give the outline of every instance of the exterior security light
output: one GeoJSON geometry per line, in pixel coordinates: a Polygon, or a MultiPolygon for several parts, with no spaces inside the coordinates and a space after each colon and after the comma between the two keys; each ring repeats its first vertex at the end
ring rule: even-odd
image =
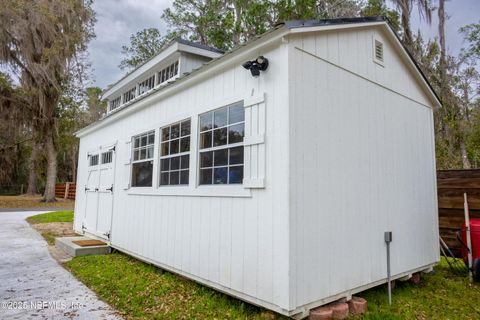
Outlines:
{"type": "Polygon", "coordinates": [[[258,58],[252,61],[247,61],[241,65],[244,67],[244,68],[251,71],[252,76],[256,77],[260,75],[260,71],[265,71],[268,67],[268,59],[262,56],[259,56],[258,58]]]}

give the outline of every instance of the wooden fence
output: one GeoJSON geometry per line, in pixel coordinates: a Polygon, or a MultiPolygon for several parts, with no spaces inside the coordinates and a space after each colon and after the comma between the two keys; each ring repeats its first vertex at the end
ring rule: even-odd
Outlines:
{"type": "Polygon", "coordinates": [[[470,217],[475,218],[480,218],[480,169],[473,169],[471,170],[441,170],[437,171],[438,202],[440,235],[454,252],[457,256],[460,252],[460,244],[456,239],[456,233],[461,227],[465,220],[464,215],[464,193],[467,193],[470,212],[470,217]]]}
{"type": "Polygon", "coordinates": [[[68,183],[64,183],[56,184],[55,193],[56,198],[61,198],[75,200],[76,189],[76,185],[75,183],[67,182],[68,183]]]}

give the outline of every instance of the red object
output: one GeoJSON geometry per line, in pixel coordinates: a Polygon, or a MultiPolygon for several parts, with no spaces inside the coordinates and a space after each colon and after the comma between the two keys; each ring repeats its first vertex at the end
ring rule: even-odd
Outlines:
{"type": "MultiPolygon", "coordinates": [[[[476,218],[472,218],[474,219],[470,219],[470,232],[471,236],[472,254],[472,262],[479,258],[480,258],[480,219],[476,218]]],[[[468,253],[466,248],[462,244],[462,256],[464,261],[467,266],[468,264],[468,253]]],[[[461,234],[462,240],[465,245],[467,244],[466,237],[466,228],[464,223],[463,225],[461,234]]]]}

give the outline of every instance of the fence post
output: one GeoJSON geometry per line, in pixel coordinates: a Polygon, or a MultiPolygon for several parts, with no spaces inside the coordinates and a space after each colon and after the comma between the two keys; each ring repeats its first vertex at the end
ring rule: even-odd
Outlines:
{"type": "Polygon", "coordinates": [[[64,199],[67,199],[68,197],[70,185],[70,182],[66,182],[65,186],[65,190],[64,199]]]}

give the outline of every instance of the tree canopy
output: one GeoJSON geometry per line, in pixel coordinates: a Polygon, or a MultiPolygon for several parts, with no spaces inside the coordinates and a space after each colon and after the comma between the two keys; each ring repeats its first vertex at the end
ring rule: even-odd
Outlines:
{"type": "Polygon", "coordinates": [[[137,33],[130,36],[130,45],[126,45],[122,46],[122,53],[125,57],[121,62],[119,66],[122,70],[136,68],[156,55],[161,49],[166,41],[166,38],[162,37],[160,31],[156,28],[148,28],[137,32],[137,33]]]}
{"type": "Polygon", "coordinates": [[[22,87],[29,92],[32,122],[31,126],[34,134],[34,144],[44,144],[48,161],[46,184],[44,196],[44,201],[55,201],[54,193],[57,174],[57,150],[56,145],[58,110],[60,98],[64,89],[68,84],[72,69],[75,65],[77,54],[86,49],[86,44],[93,35],[94,14],[90,6],[92,1],[74,0],[2,0],[0,4],[0,61],[10,66],[20,80],[22,87]]]}

